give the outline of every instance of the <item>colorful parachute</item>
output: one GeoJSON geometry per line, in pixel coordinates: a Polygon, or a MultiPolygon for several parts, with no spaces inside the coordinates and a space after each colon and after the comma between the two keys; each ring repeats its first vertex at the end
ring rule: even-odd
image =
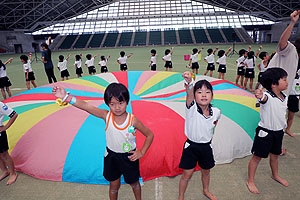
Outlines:
{"type": "MultiPolygon", "coordinates": [[[[56,98],[51,93],[53,85],[62,86],[73,95],[99,108],[108,109],[103,100],[103,94],[107,85],[112,82],[119,82],[124,84],[129,90],[131,96],[127,110],[135,115],[148,127],[152,130],[155,136],[154,140],[146,155],[140,161],[141,176],[145,181],[162,176],[173,176],[182,173],[178,167],[182,151],[183,144],[186,139],[184,132],[185,104],[185,91],[183,87],[183,80],[180,73],[164,72],[149,72],[131,71],[127,72],[116,72],[84,77],[47,85],[18,94],[4,101],[20,115],[8,132],[10,149],[17,170],[38,178],[57,181],[63,181],[96,184],[108,184],[103,175],[103,161],[106,144],[105,139],[105,125],[104,121],[74,107],[70,106],[62,107],[55,103],[56,98]]],[[[216,163],[227,163],[237,158],[249,155],[256,126],[259,120],[259,114],[255,107],[255,99],[252,94],[227,81],[197,75],[197,80],[206,78],[212,83],[214,90],[214,96],[213,105],[221,109],[222,116],[215,130],[215,135],[212,143],[216,163]]],[[[144,136],[138,132],[136,140],[138,149],[143,144],[144,136]]]]}

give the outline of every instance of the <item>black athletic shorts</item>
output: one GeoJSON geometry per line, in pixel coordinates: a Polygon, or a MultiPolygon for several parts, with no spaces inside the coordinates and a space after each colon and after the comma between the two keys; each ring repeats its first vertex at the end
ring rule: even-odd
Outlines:
{"type": "Polygon", "coordinates": [[[61,78],[65,77],[69,77],[70,75],[67,69],[66,69],[62,71],[61,72],[61,78]]]}
{"type": "Polygon", "coordinates": [[[89,75],[90,74],[96,73],[96,68],[94,66],[91,66],[89,67],[88,68],[89,75]]]}
{"type": "Polygon", "coordinates": [[[172,62],[170,61],[166,61],[165,64],[165,66],[163,67],[168,68],[172,68],[172,62]]]}
{"type": "Polygon", "coordinates": [[[120,70],[122,71],[126,71],[128,69],[127,64],[120,64],[120,70]]]}
{"type": "Polygon", "coordinates": [[[218,72],[222,73],[226,73],[226,65],[220,64],[218,70],[218,72]]]}
{"type": "Polygon", "coordinates": [[[12,85],[8,77],[7,76],[5,77],[0,78],[0,88],[9,87],[12,85]]]}
{"type": "Polygon", "coordinates": [[[28,81],[35,80],[34,72],[28,72],[28,80],[27,78],[27,74],[25,71],[25,80],[28,81]]]}
{"type": "Polygon", "coordinates": [[[208,63],[207,68],[207,70],[214,71],[215,70],[215,66],[214,63],[208,63]]]}
{"type": "Polygon", "coordinates": [[[260,83],[261,82],[262,72],[259,72],[258,77],[258,83],[260,83]]]}
{"type": "Polygon", "coordinates": [[[76,68],[76,73],[77,75],[81,75],[83,72],[81,66],[80,68],[76,68]]]}
{"type": "Polygon", "coordinates": [[[289,95],[288,98],[287,107],[288,105],[288,110],[295,113],[299,111],[299,100],[297,96],[298,95],[289,95]]]}
{"type": "Polygon", "coordinates": [[[156,71],[156,64],[152,64],[151,67],[151,71],[156,71]]]}
{"type": "Polygon", "coordinates": [[[2,131],[4,132],[0,132],[0,153],[4,153],[4,152],[8,151],[9,147],[8,146],[8,142],[7,138],[6,131],[2,131]]]}
{"type": "Polygon", "coordinates": [[[246,68],[245,75],[243,75],[247,78],[254,78],[255,77],[255,73],[254,68],[246,68]]]}
{"type": "Polygon", "coordinates": [[[237,75],[239,75],[244,76],[245,74],[245,70],[243,66],[242,67],[238,67],[237,71],[237,75]]]}
{"type": "Polygon", "coordinates": [[[192,63],[192,69],[199,69],[199,65],[198,62],[194,62],[196,63],[192,63]]]}
{"type": "Polygon", "coordinates": [[[108,72],[108,68],[105,66],[101,66],[101,73],[103,73],[108,72]]]}

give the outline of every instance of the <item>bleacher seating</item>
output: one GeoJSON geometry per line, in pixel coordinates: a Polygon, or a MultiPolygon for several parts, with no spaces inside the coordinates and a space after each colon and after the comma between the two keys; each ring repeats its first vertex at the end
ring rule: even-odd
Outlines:
{"type": "Polygon", "coordinates": [[[194,36],[196,41],[196,43],[209,43],[209,41],[204,30],[205,29],[193,29],[194,36]]]}
{"type": "Polygon", "coordinates": [[[134,33],[130,32],[123,32],[120,37],[119,43],[118,46],[130,46],[132,37],[132,34],[134,33]]]}
{"type": "Polygon", "coordinates": [[[134,46],[139,45],[146,45],[146,42],[147,32],[137,32],[135,33],[134,44],[133,43],[134,46]]]}
{"type": "Polygon", "coordinates": [[[149,36],[149,45],[160,45],[162,44],[161,39],[161,31],[150,31],[149,36]]]}
{"type": "Polygon", "coordinates": [[[60,49],[70,49],[73,43],[77,37],[79,35],[68,35],[62,43],[59,48],[60,49]]]}
{"type": "Polygon", "coordinates": [[[108,33],[105,41],[103,45],[103,47],[114,47],[116,43],[117,38],[119,33],[108,33]]]}
{"type": "Polygon", "coordinates": [[[172,44],[177,44],[177,41],[176,34],[175,30],[166,30],[168,31],[164,31],[164,43],[165,45],[172,44]]]}
{"type": "Polygon", "coordinates": [[[223,43],[225,42],[219,30],[220,29],[207,29],[208,32],[213,43],[223,43]]]}
{"type": "Polygon", "coordinates": [[[86,44],[88,41],[91,35],[92,34],[83,34],[85,35],[80,35],[73,48],[85,48],[86,44]]]}
{"type": "Polygon", "coordinates": [[[88,46],[90,48],[99,48],[102,42],[103,38],[105,34],[106,33],[101,33],[99,34],[94,34],[88,46]]]}
{"type": "Polygon", "coordinates": [[[235,32],[233,28],[222,28],[222,30],[224,34],[228,41],[229,42],[234,42],[233,34],[231,33],[234,33],[235,35],[235,41],[237,42],[241,42],[240,38],[237,36],[235,32]]]}
{"type": "Polygon", "coordinates": [[[178,30],[180,40],[180,44],[193,44],[193,41],[191,35],[190,30],[178,30]]]}

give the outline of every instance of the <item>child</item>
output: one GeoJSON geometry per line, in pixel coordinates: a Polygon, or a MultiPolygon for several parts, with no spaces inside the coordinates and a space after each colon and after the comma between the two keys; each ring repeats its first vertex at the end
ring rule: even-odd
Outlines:
{"type": "Polygon", "coordinates": [[[60,70],[61,74],[62,81],[64,81],[64,77],[66,77],[66,80],[68,80],[68,78],[70,75],[67,69],[67,63],[69,58],[71,54],[70,53],[64,61],[64,56],[62,55],[59,56],[58,69],[60,70]]]}
{"type": "Polygon", "coordinates": [[[214,58],[214,54],[218,49],[220,47],[218,47],[213,51],[211,48],[207,50],[208,56],[205,57],[204,60],[207,64],[208,63],[206,72],[204,74],[205,76],[208,72],[209,70],[210,72],[210,76],[211,78],[214,70],[215,70],[215,66],[214,64],[215,60],[214,58]]]}
{"type": "Polygon", "coordinates": [[[117,61],[120,65],[120,70],[123,71],[127,71],[128,68],[126,63],[127,59],[131,57],[133,54],[134,53],[131,53],[127,56],[125,56],[125,52],[123,51],[121,51],[120,54],[121,58],[120,56],[117,61]]]}
{"type": "Polygon", "coordinates": [[[260,83],[260,79],[262,72],[266,71],[266,70],[269,60],[270,57],[269,57],[267,52],[263,51],[265,52],[261,52],[259,55],[260,60],[261,58],[261,63],[257,66],[260,71],[260,73],[258,75],[258,81],[256,87],[257,88],[259,87],[260,83]]]}
{"type": "Polygon", "coordinates": [[[85,64],[88,69],[89,74],[91,75],[95,75],[96,71],[96,68],[94,66],[94,60],[98,55],[97,53],[93,58],[91,54],[87,54],[86,56],[87,60],[86,60],[85,64]]]}
{"type": "Polygon", "coordinates": [[[129,102],[129,93],[127,89],[123,84],[117,83],[111,83],[106,89],[104,93],[104,101],[109,106],[110,111],[98,108],[91,105],[84,101],[75,98],[68,95],[64,89],[60,87],[53,87],[53,94],[58,97],[76,107],[104,120],[106,123],[106,142],[107,144],[104,161],[104,169],[103,176],[110,182],[109,193],[109,199],[117,199],[120,186],[120,176],[123,174],[126,183],[130,184],[136,199],[141,199],[141,187],[139,181],[140,174],[139,167],[139,159],[143,157],[152,143],[153,137],[152,131],[143,125],[141,121],[131,114],[126,112],[126,108],[129,102]],[[136,129],[142,133],[146,138],[141,149],[137,149],[135,141],[136,133],[136,129]]]}
{"type": "Polygon", "coordinates": [[[217,199],[214,195],[209,192],[210,169],[214,167],[215,163],[211,146],[211,142],[213,135],[214,129],[221,115],[221,112],[218,108],[212,107],[211,102],[213,98],[213,91],[212,86],[207,80],[199,80],[193,88],[193,81],[191,77],[191,72],[184,72],[182,76],[184,77],[187,96],[186,97],[186,110],[185,133],[188,139],[184,144],[182,155],[179,167],[183,169],[183,174],[181,177],[179,185],[179,200],[184,199],[184,195],[189,181],[193,174],[194,169],[198,163],[201,168],[202,176],[203,194],[210,199],[217,199]]]}
{"type": "Polygon", "coordinates": [[[238,85],[239,78],[241,78],[240,84],[243,89],[244,83],[245,68],[244,62],[246,59],[247,54],[251,48],[251,45],[249,45],[248,50],[243,49],[242,48],[239,52],[240,57],[236,60],[237,68],[237,74],[236,81],[236,85],[238,85]]]}
{"type": "Polygon", "coordinates": [[[6,95],[5,91],[6,90],[6,93],[7,91],[9,97],[11,97],[12,96],[9,88],[12,85],[8,77],[7,78],[6,67],[7,64],[12,62],[13,58],[11,58],[8,60],[3,64],[1,60],[0,61],[0,87],[3,98],[6,99],[6,95]],[[5,88],[5,90],[3,89],[5,88]]]}
{"type": "Polygon", "coordinates": [[[168,68],[171,73],[172,71],[172,63],[171,59],[173,52],[174,47],[172,47],[170,51],[170,49],[166,49],[165,52],[165,57],[164,55],[162,59],[165,63],[165,67],[164,65],[165,68],[165,71],[168,71],[168,68]]]}
{"type": "Polygon", "coordinates": [[[110,57],[110,55],[108,55],[106,60],[105,56],[101,56],[100,59],[101,57],[101,62],[100,60],[99,64],[101,67],[101,73],[105,73],[109,71],[108,70],[107,66],[106,66],[108,61],[110,57]]]}
{"type": "Polygon", "coordinates": [[[1,172],[0,181],[1,181],[7,177],[8,176],[10,177],[9,178],[7,182],[7,186],[13,184],[16,180],[18,175],[17,174],[15,170],[14,163],[11,157],[8,152],[9,147],[7,139],[6,130],[13,124],[16,119],[18,115],[17,113],[6,105],[4,103],[0,102],[0,167],[2,174],[1,172]],[[8,116],[10,118],[6,125],[3,125],[3,121],[4,115],[8,116]]]}
{"type": "Polygon", "coordinates": [[[218,53],[219,58],[216,62],[218,65],[219,63],[218,73],[219,71],[219,77],[218,77],[220,80],[221,76],[224,81],[224,75],[226,72],[226,58],[229,52],[230,52],[232,48],[231,46],[225,54],[225,51],[224,50],[220,50],[218,53]]]}
{"type": "Polygon", "coordinates": [[[194,75],[195,73],[198,74],[199,65],[198,60],[198,53],[199,55],[204,48],[205,47],[203,47],[199,50],[199,52],[197,48],[195,48],[191,51],[194,53],[190,56],[190,60],[188,65],[189,65],[190,67],[192,62],[192,67],[191,67],[193,71],[194,75]]]}
{"type": "Polygon", "coordinates": [[[30,52],[29,56],[29,60],[28,57],[26,55],[22,55],[21,54],[20,59],[23,64],[23,68],[25,75],[27,89],[30,90],[30,81],[34,87],[35,88],[37,87],[35,83],[35,78],[34,73],[31,66],[31,55],[32,55],[30,52]]]}
{"type": "Polygon", "coordinates": [[[153,49],[151,51],[151,57],[149,66],[151,69],[151,71],[156,71],[156,58],[157,54],[156,56],[156,51],[157,50],[153,49]]]}
{"type": "Polygon", "coordinates": [[[260,47],[255,55],[253,51],[250,51],[247,56],[249,57],[244,61],[244,63],[246,67],[245,75],[244,88],[247,89],[246,85],[247,87],[248,78],[250,78],[249,89],[250,87],[249,91],[255,91],[251,88],[253,87],[253,82],[255,75],[255,71],[254,71],[256,60],[257,57],[262,47],[261,45],[260,47]]]}
{"type": "Polygon", "coordinates": [[[75,63],[74,63],[76,71],[76,74],[78,78],[82,77],[83,72],[82,69],[81,64],[82,66],[82,61],[81,57],[82,59],[82,54],[78,55],[76,55],[75,58],[75,63]]]}
{"type": "Polygon", "coordinates": [[[262,86],[268,91],[264,92],[263,93],[262,89],[258,89],[254,92],[256,97],[260,102],[260,116],[261,120],[258,125],[251,152],[253,155],[249,162],[248,169],[248,179],[246,183],[248,188],[250,192],[257,194],[260,192],[256,187],[254,182],[254,178],[256,170],[261,158],[267,158],[270,154],[270,165],[272,172],[272,178],[280,183],[285,186],[288,186],[288,182],[280,177],[278,174],[278,157],[281,152],[282,141],[284,133],[283,130],[286,125],[286,118],[285,118],[287,106],[287,99],[285,95],[282,91],[286,90],[288,87],[287,75],[286,71],[281,68],[271,68],[266,71],[262,73],[261,82],[262,86]]]}

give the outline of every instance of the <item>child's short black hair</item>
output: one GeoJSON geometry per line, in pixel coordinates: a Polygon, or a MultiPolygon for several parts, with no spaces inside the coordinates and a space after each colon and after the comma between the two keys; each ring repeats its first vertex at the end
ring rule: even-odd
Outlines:
{"type": "Polygon", "coordinates": [[[77,61],[81,60],[81,56],[80,55],[76,55],[75,57],[76,61],[77,61]]]}
{"type": "Polygon", "coordinates": [[[4,69],[5,70],[6,70],[6,66],[5,65],[2,61],[1,59],[0,61],[0,68],[3,67],[4,69]]]}
{"type": "Polygon", "coordinates": [[[172,51],[170,49],[166,49],[165,51],[165,55],[167,55],[172,51]]]}
{"type": "Polygon", "coordinates": [[[129,99],[130,99],[129,95],[129,91],[128,90],[123,84],[119,83],[112,83],[105,89],[104,96],[104,100],[107,105],[109,105],[110,101],[111,101],[112,97],[115,97],[119,102],[126,101],[127,105],[129,103],[129,99]]]}
{"type": "Polygon", "coordinates": [[[63,62],[64,58],[64,56],[63,55],[59,55],[59,62],[63,62]]]}
{"type": "MultiPolygon", "coordinates": [[[[213,88],[210,82],[204,79],[205,80],[201,80],[197,81],[195,85],[194,86],[194,90],[193,92],[195,97],[195,94],[197,90],[202,88],[204,86],[209,90],[211,90],[212,94],[213,97],[213,88]]],[[[210,107],[212,106],[210,103],[210,107]]]]}
{"type": "Polygon", "coordinates": [[[213,49],[209,48],[207,51],[208,54],[211,54],[213,51],[213,49]]]}
{"type": "Polygon", "coordinates": [[[218,52],[218,56],[221,58],[223,55],[224,57],[225,51],[223,50],[219,50],[218,52]]]}
{"type": "Polygon", "coordinates": [[[28,56],[24,55],[22,55],[21,54],[20,59],[25,61],[26,63],[28,60],[28,56]]]}
{"type": "Polygon", "coordinates": [[[270,68],[263,72],[261,73],[260,82],[264,88],[265,88],[269,91],[272,91],[272,85],[278,85],[281,78],[287,77],[287,73],[284,69],[280,68],[270,68]]]}
{"type": "Polygon", "coordinates": [[[46,47],[44,48],[48,49],[48,45],[46,43],[42,43],[41,46],[42,47],[46,47]]]}
{"type": "Polygon", "coordinates": [[[101,60],[105,60],[105,56],[101,56],[100,58],[101,60]]]}
{"type": "Polygon", "coordinates": [[[87,54],[86,57],[89,61],[92,57],[92,55],[91,54],[87,54]]]}
{"type": "Polygon", "coordinates": [[[250,51],[250,53],[249,51],[247,55],[248,59],[253,59],[254,57],[254,53],[255,55],[254,51],[250,51]]]}
{"type": "Polygon", "coordinates": [[[246,53],[246,50],[245,49],[241,49],[239,52],[239,55],[242,56],[246,53]]]}
{"type": "Polygon", "coordinates": [[[153,49],[151,51],[152,54],[156,55],[156,51],[157,50],[153,49]]]}
{"type": "Polygon", "coordinates": [[[125,52],[123,51],[120,52],[121,57],[124,57],[125,56],[125,52]]]}
{"type": "Polygon", "coordinates": [[[195,54],[199,51],[197,50],[199,49],[195,48],[192,50],[193,54],[195,54]]]}
{"type": "Polygon", "coordinates": [[[262,61],[264,58],[265,57],[266,57],[268,53],[264,51],[259,54],[259,57],[262,61]]]}

